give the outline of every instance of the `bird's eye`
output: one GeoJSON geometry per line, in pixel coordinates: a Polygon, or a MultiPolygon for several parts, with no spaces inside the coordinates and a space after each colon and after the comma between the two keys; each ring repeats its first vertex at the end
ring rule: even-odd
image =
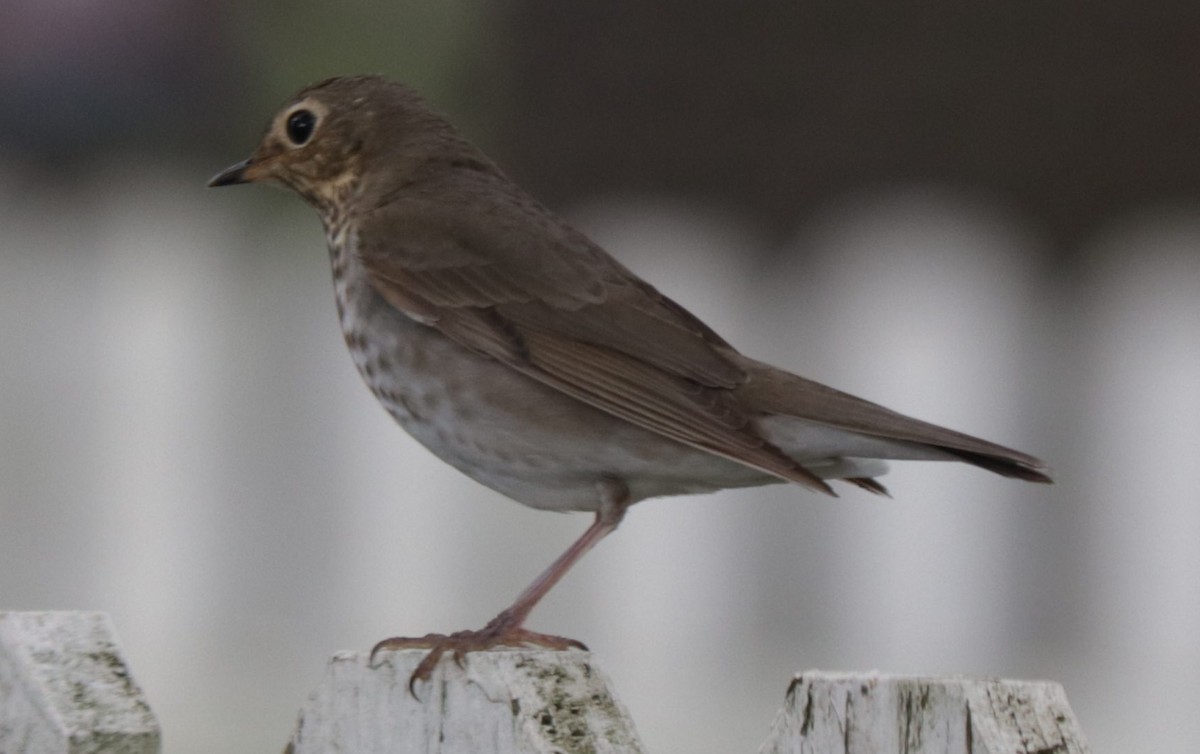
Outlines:
{"type": "Polygon", "coordinates": [[[310,139],[315,128],[317,117],[309,110],[301,109],[289,115],[286,124],[286,135],[295,146],[302,146],[310,139]]]}

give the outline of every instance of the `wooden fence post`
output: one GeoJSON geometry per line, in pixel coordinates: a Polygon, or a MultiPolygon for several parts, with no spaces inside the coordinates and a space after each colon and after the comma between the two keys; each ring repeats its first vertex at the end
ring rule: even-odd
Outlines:
{"type": "Polygon", "coordinates": [[[1050,682],[960,678],[896,677],[879,675],[810,671],[797,675],[786,693],[785,702],[759,754],[880,754],[898,752],[922,754],[1088,754],[1090,750],[1060,684],[1050,682]]]}
{"type": "Polygon", "coordinates": [[[425,649],[381,653],[370,668],[367,653],[344,652],[334,655],[320,684],[304,706],[287,750],[291,754],[314,754],[337,751],[373,754],[387,752],[454,754],[583,754],[645,754],[628,715],[616,698],[606,677],[595,665],[590,653],[517,650],[471,653],[460,668],[448,657],[438,664],[430,681],[416,683],[417,699],[409,693],[409,677],[426,653],[425,649]]]}
{"type": "Polygon", "coordinates": [[[0,612],[0,754],[89,754],[101,752],[118,754],[154,754],[160,750],[160,734],[157,721],[125,665],[108,615],[96,612],[0,612]]]}

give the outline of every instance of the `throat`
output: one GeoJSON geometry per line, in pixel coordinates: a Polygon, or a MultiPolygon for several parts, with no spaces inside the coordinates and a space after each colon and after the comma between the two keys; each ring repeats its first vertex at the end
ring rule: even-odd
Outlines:
{"type": "Polygon", "coordinates": [[[350,239],[350,223],[345,213],[336,210],[328,213],[322,213],[322,221],[331,260],[335,267],[335,275],[338,264],[344,265],[346,261],[345,257],[350,239]]]}
{"type": "Polygon", "coordinates": [[[312,184],[301,193],[307,203],[316,210],[324,226],[327,242],[331,250],[345,245],[348,224],[359,194],[360,182],[354,172],[347,172],[336,179],[312,184]]]}

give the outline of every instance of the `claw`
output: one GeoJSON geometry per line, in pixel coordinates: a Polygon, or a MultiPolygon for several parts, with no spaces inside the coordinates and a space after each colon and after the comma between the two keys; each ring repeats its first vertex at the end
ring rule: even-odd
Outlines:
{"type": "Polygon", "coordinates": [[[434,649],[439,642],[447,638],[443,635],[430,633],[422,637],[394,637],[383,640],[374,645],[369,655],[368,666],[374,668],[376,655],[381,651],[420,648],[434,649]]]}
{"type": "Polygon", "coordinates": [[[482,629],[476,631],[466,630],[447,635],[439,634],[428,634],[422,637],[394,637],[380,641],[372,648],[368,661],[369,667],[375,667],[375,657],[381,651],[420,648],[430,650],[410,676],[408,685],[411,696],[419,701],[415,688],[417,682],[429,680],[435,667],[444,655],[449,652],[460,669],[465,669],[467,655],[472,652],[484,651],[503,646],[512,647],[538,646],[560,651],[571,649],[587,650],[587,646],[580,641],[564,637],[533,632],[514,624],[515,620],[509,615],[503,613],[482,629]]]}

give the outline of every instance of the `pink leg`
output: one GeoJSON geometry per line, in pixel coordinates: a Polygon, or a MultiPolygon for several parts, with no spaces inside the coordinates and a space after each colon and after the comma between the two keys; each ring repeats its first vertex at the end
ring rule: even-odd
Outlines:
{"type": "Polygon", "coordinates": [[[598,512],[592,525],[548,568],[531,583],[501,616],[507,615],[513,627],[522,625],[527,616],[540,601],[582,557],[605,537],[616,529],[623,517],[628,504],[623,501],[610,506],[606,505],[598,512]]]}
{"type": "Polygon", "coordinates": [[[557,559],[520,594],[513,604],[498,615],[482,629],[461,631],[449,635],[433,634],[415,638],[397,637],[386,639],[376,644],[371,653],[371,663],[378,651],[412,648],[430,648],[430,652],[417,667],[410,679],[410,693],[417,680],[427,680],[443,654],[449,650],[460,665],[468,652],[485,650],[498,646],[541,646],[553,649],[586,648],[581,642],[563,637],[533,632],[523,628],[523,623],[536,605],[563,577],[571,567],[601,540],[617,528],[629,504],[627,491],[623,484],[607,481],[598,485],[602,500],[601,506],[592,525],[557,559]]]}

